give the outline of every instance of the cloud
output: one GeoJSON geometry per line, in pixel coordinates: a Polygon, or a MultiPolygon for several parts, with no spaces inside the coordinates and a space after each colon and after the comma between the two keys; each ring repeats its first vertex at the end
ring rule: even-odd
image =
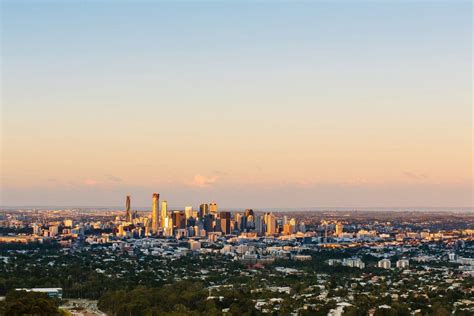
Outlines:
{"type": "Polygon", "coordinates": [[[223,176],[228,175],[228,173],[224,171],[219,170],[215,170],[214,173],[218,175],[225,175],[223,176]]]}
{"type": "Polygon", "coordinates": [[[403,171],[402,174],[406,177],[413,180],[424,180],[428,178],[429,177],[425,174],[419,174],[409,171],[403,171]]]}
{"type": "Polygon", "coordinates": [[[105,175],[109,181],[116,182],[121,182],[122,180],[121,178],[110,174],[107,174],[105,175]]]}
{"type": "Polygon", "coordinates": [[[210,187],[216,184],[218,177],[216,176],[208,177],[198,174],[194,176],[194,177],[190,184],[192,185],[190,186],[201,187],[210,187]]]}
{"type": "Polygon", "coordinates": [[[87,179],[83,181],[83,184],[87,186],[94,186],[98,184],[98,181],[97,181],[93,179],[87,179]]]}
{"type": "Polygon", "coordinates": [[[48,178],[47,181],[50,182],[55,182],[58,180],[54,178],[48,178]]]}

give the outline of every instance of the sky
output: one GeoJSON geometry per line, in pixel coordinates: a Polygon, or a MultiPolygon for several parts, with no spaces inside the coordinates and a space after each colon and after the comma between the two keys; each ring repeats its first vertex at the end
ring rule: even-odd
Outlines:
{"type": "Polygon", "coordinates": [[[338,1],[273,2],[267,1],[164,2],[154,1],[24,1],[2,0],[1,5],[1,205],[47,205],[122,206],[128,193],[132,196],[132,206],[150,207],[152,192],[157,192],[172,206],[179,207],[213,201],[223,208],[371,207],[473,206],[472,5],[470,1],[422,1],[418,2],[338,1]]]}

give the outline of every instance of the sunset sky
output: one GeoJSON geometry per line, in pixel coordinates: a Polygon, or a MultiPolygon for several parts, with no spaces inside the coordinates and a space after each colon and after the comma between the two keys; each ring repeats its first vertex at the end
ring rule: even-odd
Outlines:
{"type": "Polygon", "coordinates": [[[302,2],[298,3],[202,2],[185,3],[157,2],[70,1],[66,2],[2,1],[1,102],[2,130],[1,205],[73,205],[116,206],[124,204],[126,194],[132,194],[132,206],[151,206],[152,192],[158,192],[172,206],[178,207],[214,201],[224,208],[239,208],[336,206],[347,207],[380,206],[473,206],[472,135],[472,5],[470,1],[436,2],[302,2]]]}

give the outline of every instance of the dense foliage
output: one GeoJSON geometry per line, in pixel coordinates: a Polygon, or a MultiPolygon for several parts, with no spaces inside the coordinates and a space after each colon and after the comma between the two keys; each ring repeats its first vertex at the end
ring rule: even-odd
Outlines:
{"type": "Polygon", "coordinates": [[[230,315],[256,315],[257,313],[248,294],[241,291],[230,291],[221,299],[218,297],[208,299],[208,293],[201,283],[187,282],[178,282],[171,285],[167,285],[157,288],[138,287],[128,292],[123,290],[109,292],[100,298],[98,305],[100,309],[112,315],[120,316],[137,315],[145,315],[149,316],[154,315],[222,315],[221,309],[229,308],[230,315]]]}
{"type": "Polygon", "coordinates": [[[4,301],[0,301],[0,315],[10,315],[14,316],[19,315],[45,315],[49,316],[60,315],[62,314],[58,308],[56,302],[43,293],[20,291],[10,291],[4,301]]]}

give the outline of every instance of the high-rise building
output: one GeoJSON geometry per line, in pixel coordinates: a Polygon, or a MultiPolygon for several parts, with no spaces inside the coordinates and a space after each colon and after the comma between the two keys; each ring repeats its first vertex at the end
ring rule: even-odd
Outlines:
{"type": "Polygon", "coordinates": [[[292,224],[287,223],[283,225],[283,233],[284,235],[288,235],[293,234],[294,230],[294,226],[290,225],[292,224]]]}
{"type": "Polygon", "coordinates": [[[214,231],[214,218],[211,214],[206,214],[202,220],[203,222],[203,226],[206,232],[209,232],[214,231]]]}
{"type": "Polygon", "coordinates": [[[388,259],[383,259],[379,261],[378,262],[377,267],[385,269],[390,269],[391,267],[391,261],[388,259]]]}
{"type": "Polygon", "coordinates": [[[167,202],[166,200],[163,200],[161,204],[161,208],[160,217],[161,227],[164,227],[164,222],[167,215],[168,215],[167,202]]]}
{"type": "Polygon", "coordinates": [[[204,204],[206,203],[202,204],[201,203],[199,210],[199,215],[198,215],[200,219],[203,219],[208,213],[209,215],[209,204],[204,204]]]}
{"type": "Polygon", "coordinates": [[[272,213],[266,213],[264,216],[264,222],[266,230],[265,231],[266,235],[272,235],[276,234],[277,230],[277,226],[276,219],[275,215],[272,213]]]}
{"type": "Polygon", "coordinates": [[[193,217],[193,210],[192,206],[186,206],[185,208],[185,212],[186,220],[187,220],[191,217],[193,217]]]}
{"type": "Polygon", "coordinates": [[[341,222],[337,222],[336,225],[335,230],[335,234],[337,237],[341,237],[343,233],[343,224],[341,222]]]}
{"type": "Polygon", "coordinates": [[[49,227],[49,232],[51,237],[58,235],[59,231],[59,227],[58,225],[54,225],[49,227]]]}
{"type": "Polygon", "coordinates": [[[258,214],[255,218],[255,231],[259,234],[263,234],[264,232],[264,223],[263,216],[259,215],[258,214]]]}
{"type": "Polygon", "coordinates": [[[33,225],[33,233],[34,235],[38,235],[38,236],[42,234],[41,230],[41,226],[35,223],[33,225]]]}
{"type": "Polygon", "coordinates": [[[159,194],[157,193],[153,193],[152,204],[152,234],[157,234],[159,225],[158,223],[159,217],[159,194]]]}
{"type": "Polygon", "coordinates": [[[229,212],[220,212],[220,228],[223,234],[227,235],[231,233],[231,213],[229,212]]]}
{"type": "Polygon", "coordinates": [[[396,262],[396,266],[397,268],[401,268],[401,269],[409,267],[409,260],[407,259],[401,259],[396,262]]]}
{"type": "Polygon", "coordinates": [[[126,212],[125,217],[127,221],[131,222],[132,220],[132,216],[130,208],[131,206],[131,199],[130,195],[127,195],[126,198],[126,204],[125,209],[126,207],[126,212]]]}
{"type": "Polygon", "coordinates": [[[232,231],[237,230],[237,231],[241,231],[242,230],[243,222],[243,218],[244,218],[241,214],[236,212],[234,215],[234,218],[232,222],[233,224],[231,228],[232,231]]]}
{"type": "Polygon", "coordinates": [[[186,223],[185,212],[181,211],[174,211],[172,214],[172,221],[174,225],[177,229],[183,229],[186,227],[186,223]]]}
{"type": "Polygon", "coordinates": [[[213,202],[209,204],[209,209],[210,213],[216,214],[218,212],[218,208],[216,203],[214,202],[213,202]]]}

